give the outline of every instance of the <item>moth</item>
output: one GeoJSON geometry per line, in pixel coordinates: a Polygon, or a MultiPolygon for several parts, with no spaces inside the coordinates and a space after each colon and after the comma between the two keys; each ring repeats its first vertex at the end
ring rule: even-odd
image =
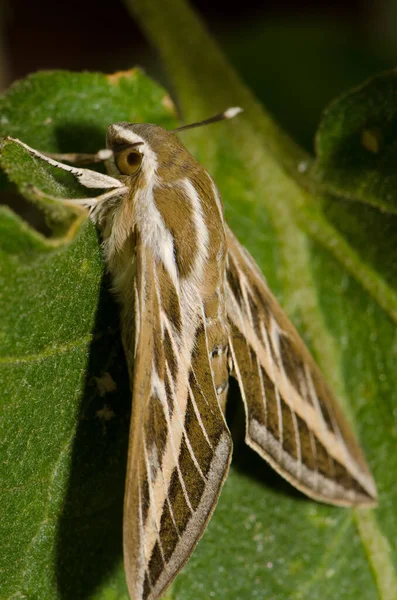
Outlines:
{"type": "MultiPolygon", "coordinates": [[[[85,187],[105,190],[95,198],[60,201],[85,207],[102,236],[103,251],[120,306],[122,338],[129,370],[133,401],[125,494],[123,534],[125,571],[131,600],[154,600],[160,598],[191,555],[214,510],[231,461],[232,440],[224,415],[230,376],[238,381],[246,415],[246,442],[296,488],[316,500],[342,506],[374,506],[377,498],[376,488],[360,448],[311,355],[272,294],[258,266],[225,223],[221,199],[211,175],[191,156],[176,134],[180,130],[168,131],[156,125],[119,122],[108,127],[106,149],[87,159],[104,161],[109,175],[66,164],[58,160],[87,160],[85,155],[45,155],[14,139],[33,156],[70,173],[85,187]]],[[[194,126],[235,116],[241,109],[234,108],[194,126]]]]}

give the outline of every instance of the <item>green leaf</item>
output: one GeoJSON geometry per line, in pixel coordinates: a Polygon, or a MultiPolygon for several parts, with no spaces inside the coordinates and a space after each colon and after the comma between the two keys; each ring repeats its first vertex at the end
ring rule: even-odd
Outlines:
{"type": "Polygon", "coordinates": [[[1,254],[1,320],[2,324],[0,365],[2,386],[1,425],[1,480],[7,483],[2,487],[0,500],[2,509],[0,568],[2,587],[1,597],[46,598],[67,597],[84,597],[87,591],[91,591],[112,568],[120,549],[120,526],[128,417],[128,384],[122,368],[117,368],[111,355],[117,350],[117,338],[111,328],[117,331],[117,312],[101,286],[103,268],[95,231],[88,223],[71,244],[57,251],[51,250],[10,213],[4,209],[0,216],[3,232],[1,254]],[[121,394],[101,397],[96,378],[109,371],[117,382],[121,394]],[[101,414],[106,409],[115,417],[108,421],[101,414]]]}
{"type": "MultiPolygon", "coordinates": [[[[179,1],[135,0],[134,7],[172,72],[186,120],[205,117],[236,103],[244,106],[245,114],[236,120],[184,134],[185,143],[211,171],[224,197],[228,222],[257,259],[270,284],[312,348],[329,381],[339,395],[366,452],[380,492],[380,508],[376,511],[345,510],[319,505],[301,496],[242,444],[236,444],[233,466],[213,517],[201,541],[167,597],[182,600],[254,598],[300,599],[352,598],[391,600],[396,597],[396,546],[395,431],[392,418],[397,376],[394,367],[395,329],[390,318],[396,315],[393,263],[381,272],[379,259],[392,251],[392,242],[384,238],[382,251],[367,252],[372,240],[362,241],[353,218],[345,225],[344,202],[330,208],[307,193],[313,182],[301,172],[309,159],[271,121],[240,82],[195,16],[179,1]]],[[[6,324],[0,342],[4,394],[0,457],[7,487],[0,491],[3,511],[0,559],[3,597],[52,599],[65,598],[126,599],[121,553],[121,515],[130,397],[117,329],[117,308],[108,294],[96,234],[88,222],[70,243],[53,245],[32,232],[7,211],[0,214],[1,282],[1,324],[6,324]]],[[[139,73],[112,80],[96,74],[39,74],[16,86],[4,100],[9,111],[4,132],[42,150],[93,152],[102,147],[106,125],[116,120],[140,120],[169,124],[164,93],[139,73]],[[51,118],[47,138],[41,138],[44,120],[51,118]],[[74,139],[67,136],[73,113],[74,139]]],[[[24,189],[32,174],[22,173],[8,161],[8,175],[24,189]]],[[[237,405],[231,408],[232,425],[240,434],[245,426],[237,405]]],[[[43,185],[57,185],[50,169],[43,185]]],[[[38,177],[37,164],[31,172],[38,177]]]]}
{"type": "Polygon", "coordinates": [[[311,175],[322,185],[324,190],[346,199],[368,203],[384,211],[397,213],[397,172],[395,166],[397,162],[397,110],[396,105],[397,83],[397,71],[393,70],[376,76],[357,88],[343,95],[331,104],[325,111],[316,136],[317,159],[311,175]]]}

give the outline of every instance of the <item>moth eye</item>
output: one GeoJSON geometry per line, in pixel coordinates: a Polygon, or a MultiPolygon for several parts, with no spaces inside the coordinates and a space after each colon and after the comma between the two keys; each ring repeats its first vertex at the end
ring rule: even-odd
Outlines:
{"type": "Polygon", "coordinates": [[[133,151],[130,147],[121,152],[117,153],[115,157],[116,166],[122,174],[128,175],[132,175],[138,172],[142,162],[143,156],[140,152],[133,151]]]}

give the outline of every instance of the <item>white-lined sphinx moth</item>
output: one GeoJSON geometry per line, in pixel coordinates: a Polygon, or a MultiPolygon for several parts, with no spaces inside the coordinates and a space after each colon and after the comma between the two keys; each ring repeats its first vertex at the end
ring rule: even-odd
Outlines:
{"type": "MultiPolygon", "coordinates": [[[[95,198],[62,201],[85,206],[101,232],[105,257],[121,307],[122,338],[129,369],[133,400],[124,512],[124,559],[129,592],[132,600],[159,599],[188,559],[203,532],[215,506],[230,463],[232,442],[224,416],[229,377],[237,378],[246,410],[246,442],[296,487],[314,499],[339,505],[373,505],[376,501],[376,488],[360,449],[306,347],[269,290],[257,266],[224,222],[222,203],[213,180],[172,133],[152,124],[117,123],[108,128],[107,149],[95,157],[106,162],[109,175],[65,165],[14,140],[36,157],[73,174],[86,187],[108,190],[95,198]]],[[[234,116],[238,111],[231,108],[218,119],[234,116]]]]}

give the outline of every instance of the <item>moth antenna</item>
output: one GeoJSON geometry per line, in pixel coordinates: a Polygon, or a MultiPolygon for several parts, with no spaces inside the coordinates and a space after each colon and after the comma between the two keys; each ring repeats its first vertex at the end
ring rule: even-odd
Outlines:
{"type": "Polygon", "coordinates": [[[233,118],[242,112],[243,112],[243,109],[239,107],[230,107],[223,112],[204,120],[190,124],[179,127],[171,130],[173,132],[179,132],[209,124],[233,118]]]}

